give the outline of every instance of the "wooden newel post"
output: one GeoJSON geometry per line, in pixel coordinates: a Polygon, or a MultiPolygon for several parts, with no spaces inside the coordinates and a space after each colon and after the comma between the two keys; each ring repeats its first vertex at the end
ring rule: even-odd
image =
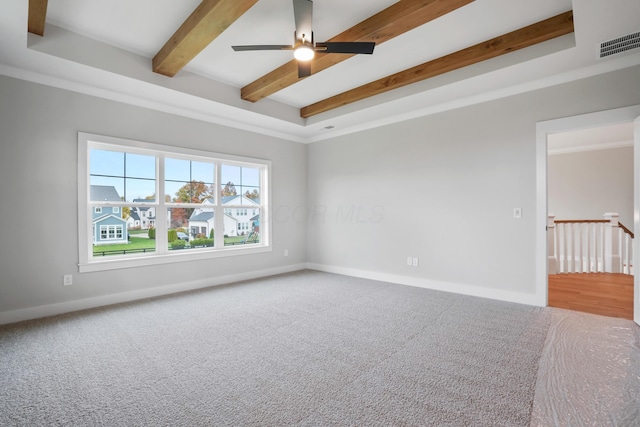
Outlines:
{"type": "Polygon", "coordinates": [[[548,214],[548,219],[547,227],[548,249],[548,274],[557,274],[557,257],[555,251],[555,238],[556,230],[555,219],[555,215],[548,214]]]}
{"type": "Polygon", "coordinates": [[[604,271],[610,273],[621,273],[621,264],[619,234],[619,214],[616,212],[609,212],[604,214],[605,219],[609,221],[605,227],[604,240],[604,251],[605,255],[604,264],[604,271]]]}

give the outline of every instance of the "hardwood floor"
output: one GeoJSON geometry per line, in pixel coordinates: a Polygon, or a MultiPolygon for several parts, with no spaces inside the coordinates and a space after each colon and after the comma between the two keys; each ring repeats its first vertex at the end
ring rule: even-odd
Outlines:
{"type": "Polygon", "coordinates": [[[583,273],[581,274],[561,274],[549,275],[548,288],[548,302],[549,306],[618,318],[633,319],[633,276],[629,275],[613,273],[583,273]]]}

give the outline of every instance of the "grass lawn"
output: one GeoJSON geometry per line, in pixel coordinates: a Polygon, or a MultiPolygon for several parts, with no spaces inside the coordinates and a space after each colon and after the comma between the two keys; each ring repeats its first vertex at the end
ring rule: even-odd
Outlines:
{"type": "Polygon", "coordinates": [[[144,230],[140,229],[141,230],[128,230],[128,234],[130,235],[143,234],[147,235],[148,234],[148,230],[144,230]]]}
{"type": "Polygon", "coordinates": [[[225,245],[232,245],[240,243],[244,241],[244,236],[238,236],[236,237],[224,237],[225,245]]]}
{"type": "MultiPolygon", "coordinates": [[[[127,252],[151,252],[155,251],[156,240],[147,238],[137,237],[134,234],[130,236],[129,244],[102,245],[98,246],[93,246],[93,255],[96,256],[120,255],[127,252]]],[[[235,237],[228,237],[224,239],[226,245],[234,245],[241,244],[245,241],[245,236],[239,236],[235,237]]],[[[257,243],[252,238],[246,243],[250,244],[257,243]]]]}
{"type": "MultiPolygon", "coordinates": [[[[246,237],[247,236],[237,236],[235,237],[225,237],[225,245],[235,245],[243,243],[246,237]]],[[[255,242],[253,237],[246,243],[248,244],[259,243],[259,237],[255,242]]]]}
{"type": "Polygon", "coordinates": [[[134,250],[141,253],[144,248],[147,252],[155,250],[155,245],[156,241],[151,239],[146,238],[142,238],[131,236],[129,244],[105,245],[93,246],[93,252],[94,256],[99,256],[103,255],[102,252],[110,252],[104,255],[114,255],[118,253],[113,253],[110,251],[130,251],[134,250]]]}

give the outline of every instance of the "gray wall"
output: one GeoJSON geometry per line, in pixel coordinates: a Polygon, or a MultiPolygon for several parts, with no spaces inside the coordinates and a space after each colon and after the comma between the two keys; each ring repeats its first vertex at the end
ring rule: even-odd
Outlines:
{"type": "Polygon", "coordinates": [[[77,132],[81,131],[131,139],[271,160],[272,164],[273,203],[275,208],[304,206],[306,202],[306,147],[300,144],[232,129],[220,126],[4,77],[0,77],[0,215],[3,221],[0,249],[0,312],[134,291],[186,282],[192,282],[250,271],[276,269],[306,261],[306,225],[287,214],[278,215],[273,225],[273,251],[269,253],[230,257],[141,268],[78,274],[77,177],[77,132]],[[62,275],[74,272],[74,286],[62,287],[62,275]],[[284,249],[289,249],[289,257],[284,257],[284,249]]]}
{"type": "Polygon", "coordinates": [[[536,125],[539,121],[640,104],[640,68],[636,67],[609,74],[506,98],[313,144],[308,151],[309,204],[322,214],[311,217],[308,234],[308,257],[310,262],[326,266],[378,272],[394,276],[416,278],[493,290],[535,293],[536,125]],[[407,256],[419,257],[420,264],[418,268],[406,266],[407,256]],[[522,208],[522,219],[512,219],[515,207],[522,208]],[[360,212],[361,216],[340,215],[350,210],[360,212]]]}
{"type": "Polygon", "coordinates": [[[621,107],[640,103],[640,66],[622,71],[341,137],[307,146],[0,76],[0,216],[3,220],[0,249],[0,312],[146,290],[173,284],[310,263],[378,274],[385,278],[406,277],[467,285],[487,294],[495,290],[534,294],[536,179],[536,125],[538,121],[621,107]],[[77,271],[77,131],[81,131],[272,160],[274,218],[273,253],[74,275],[74,286],[62,287],[62,275],[77,271]],[[419,257],[420,267],[407,267],[406,256],[419,257]],[[512,218],[513,207],[524,209],[520,221],[512,218]]]}
{"type": "Polygon", "coordinates": [[[623,147],[618,148],[550,155],[548,159],[548,212],[556,215],[556,219],[603,219],[604,212],[618,212],[622,223],[629,228],[633,229],[633,147],[623,147]]]}

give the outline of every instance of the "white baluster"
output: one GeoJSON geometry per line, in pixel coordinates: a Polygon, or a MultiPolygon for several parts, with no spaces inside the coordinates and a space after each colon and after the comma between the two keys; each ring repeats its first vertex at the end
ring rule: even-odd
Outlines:
{"type": "Polygon", "coordinates": [[[619,220],[619,214],[611,212],[612,213],[605,213],[605,218],[610,221],[606,224],[605,231],[605,238],[604,242],[605,252],[605,272],[614,273],[620,273],[620,266],[621,264],[619,244],[619,228],[618,224],[619,220]]]}
{"type": "Polygon", "coordinates": [[[591,262],[591,254],[593,251],[594,246],[593,245],[593,224],[587,223],[587,273],[592,273],[593,271],[593,262],[591,262]]]}
{"type": "Polygon", "coordinates": [[[555,215],[548,215],[547,231],[548,241],[548,274],[558,274],[557,268],[556,247],[556,232],[555,215]]]}
{"type": "Polygon", "coordinates": [[[600,272],[604,272],[605,270],[605,266],[604,268],[605,262],[604,263],[605,255],[605,247],[604,243],[605,229],[605,225],[603,224],[599,224],[599,237],[600,247],[599,256],[600,266],[598,270],[600,272]]]}
{"type": "Polygon", "coordinates": [[[631,275],[632,273],[631,267],[632,259],[632,239],[630,235],[624,232],[625,253],[624,251],[625,267],[623,273],[631,275]]]}
{"type": "Polygon", "coordinates": [[[577,234],[576,230],[581,224],[572,223],[571,226],[571,266],[572,264],[571,273],[578,273],[578,257],[576,256],[577,252],[576,247],[576,236],[577,234]]]}
{"type": "Polygon", "coordinates": [[[584,251],[585,253],[584,246],[584,224],[580,223],[578,225],[578,257],[579,255],[578,262],[578,273],[584,273],[584,251]]]}
{"type": "Polygon", "coordinates": [[[563,250],[563,273],[569,273],[569,232],[570,224],[566,222],[563,226],[563,245],[564,243],[563,250]]]}

